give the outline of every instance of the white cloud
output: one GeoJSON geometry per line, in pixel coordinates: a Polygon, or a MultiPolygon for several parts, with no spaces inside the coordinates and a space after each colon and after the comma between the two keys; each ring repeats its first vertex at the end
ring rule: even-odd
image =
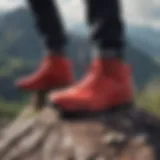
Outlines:
{"type": "Polygon", "coordinates": [[[147,24],[145,25],[150,25],[159,24],[160,13],[156,12],[160,10],[160,1],[158,0],[133,0],[135,1],[127,0],[122,0],[123,4],[124,15],[126,20],[130,23],[138,24],[142,25],[147,24]],[[156,18],[155,12],[156,13],[158,13],[156,18]]]}
{"type": "MultiPolygon", "coordinates": [[[[147,25],[153,25],[157,27],[160,27],[159,25],[160,23],[159,21],[160,17],[160,0],[122,0],[124,15],[125,20],[130,23],[132,23],[142,25],[146,24],[147,25]]],[[[79,22],[85,22],[85,20],[84,5],[82,0],[57,0],[63,16],[65,20],[67,23],[68,24],[79,22]]],[[[24,0],[0,0],[0,10],[8,10],[15,9],[16,7],[21,5],[24,4],[24,0]]]]}
{"type": "Polygon", "coordinates": [[[0,11],[11,10],[12,10],[18,7],[19,6],[23,5],[24,4],[23,0],[0,0],[0,11]]]}
{"type": "MultiPolygon", "coordinates": [[[[123,14],[123,16],[126,22],[131,23],[138,25],[148,25],[158,28],[156,27],[160,27],[160,4],[160,0],[122,0],[123,14]]],[[[62,10],[64,17],[70,22],[74,21],[75,22],[80,21],[85,22],[85,16],[84,9],[85,11],[84,5],[82,0],[69,0],[64,2],[64,0],[59,0],[60,7],[62,10]]]]}
{"type": "Polygon", "coordinates": [[[62,1],[58,1],[59,3],[60,8],[62,9],[63,15],[67,17],[68,19],[76,21],[77,20],[82,21],[84,18],[84,6],[81,2],[83,1],[79,0],[71,0],[67,2],[65,2],[61,0],[62,1]]]}
{"type": "Polygon", "coordinates": [[[62,0],[59,0],[58,2],[60,10],[61,10],[61,14],[62,14],[65,20],[66,24],[70,25],[70,24],[78,22],[84,22],[85,17],[84,14],[84,6],[81,0],[70,0],[66,1],[62,0]]]}

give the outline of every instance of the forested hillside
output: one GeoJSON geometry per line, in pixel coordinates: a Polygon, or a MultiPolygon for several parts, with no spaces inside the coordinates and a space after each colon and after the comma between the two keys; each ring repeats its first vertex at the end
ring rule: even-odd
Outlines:
{"type": "MultiPolygon", "coordinates": [[[[8,100],[17,100],[21,97],[21,93],[14,87],[14,83],[15,79],[21,76],[29,73],[34,70],[34,69],[37,64],[38,60],[42,57],[44,53],[44,49],[43,45],[42,40],[36,32],[34,22],[31,15],[29,11],[24,9],[20,9],[9,13],[2,18],[0,25],[0,97],[4,98],[8,100]]],[[[133,45],[129,38],[128,38],[126,50],[126,56],[129,61],[133,66],[134,75],[136,84],[138,88],[142,88],[150,82],[154,78],[160,76],[160,65],[155,61],[153,57],[149,56],[143,51],[133,45]]],[[[76,32],[68,31],[68,36],[69,40],[68,47],[68,51],[67,53],[73,61],[75,68],[75,72],[78,78],[84,73],[88,66],[90,60],[91,54],[89,39],[81,34],[81,27],[77,27],[77,24],[75,29],[74,27],[74,31],[77,29],[77,34],[76,32]]]]}

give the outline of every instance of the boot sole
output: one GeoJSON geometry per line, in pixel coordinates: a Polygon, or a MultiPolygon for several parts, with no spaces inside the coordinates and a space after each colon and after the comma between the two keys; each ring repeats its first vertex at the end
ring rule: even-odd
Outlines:
{"type": "Polygon", "coordinates": [[[62,109],[63,107],[58,104],[50,103],[47,104],[47,107],[54,108],[61,112],[61,117],[62,119],[71,121],[72,120],[92,120],[99,119],[101,116],[101,118],[108,115],[109,114],[115,113],[124,112],[133,108],[134,108],[135,105],[134,102],[130,102],[126,103],[114,106],[111,106],[110,109],[102,110],[94,112],[96,111],[87,111],[87,110],[73,111],[75,112],[69,111],[62,109]]]}

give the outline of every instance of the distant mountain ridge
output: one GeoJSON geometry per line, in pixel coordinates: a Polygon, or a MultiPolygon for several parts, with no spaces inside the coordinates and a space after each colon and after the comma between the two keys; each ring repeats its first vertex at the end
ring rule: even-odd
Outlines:
{"type": "Polygon", "coordinates": [[[127,33],[129,39],[132,44],[136,47],[143,51],[147,54],[151,56],[158,57],[160,57],[160,29],[158,30],[155,29],[151,27],[143,26],[135,26],[131,25],[133,26],[128,26],[127,33]]]}
{"type": "MultiPolygon", "coordinates": [[[[0,96],[9,99],[15,99],[19,98],[21,94],[17,91],[13,84],[14,80],[18,77],[26,74],[32,72],[40,58],[44,55],[44,47],[41,39],[37,33],[35,29],[35,25],[32,17],[28,10],[23,9],[19,9],[15,11],[4,16],[3,20],[0,24],[0,89],[0,96]]],[[[142,88],[150,81],[154,78],[160,76],[160,67],[157,63],[152,57],[147,55],[144,51],[134,46],[131,39],[127,38],[126,59],[132,64],[134,72],[135,81],[138,88],[142,88]]],[[[68,56],[73,60],[75,72],[78,79],[82,76],[87,69],[91,59],[91,47],[89,39],[85,36],[86,32],[83,27],[83,34],[81,34],[80,26],[78,24],[71,29],[74,33],[70,31],[68,33],[69,41],[67,51],[68,56]]]]}

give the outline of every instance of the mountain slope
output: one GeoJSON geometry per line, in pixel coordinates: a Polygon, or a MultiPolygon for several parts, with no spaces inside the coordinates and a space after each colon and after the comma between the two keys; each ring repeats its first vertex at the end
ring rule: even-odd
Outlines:
{"type": "MultiPolygon", "coordinates": [[[[43,55],[44,46],[34,27],[34,22],[31,15],[28,10],[20,9],[8,14],[3,17],[3,20],[0,25],[0,89],[0,96],[9,100],[17,99],[21,97],[21,94],[16,89],[13,84],[14,80],[20,76],[24,75],[31,72],[36,66],[38,61],[43,55]]],[[[148,56],[145,52],[135,47],[128,38],[128,44],[126,50],[126,56],[128,60],[133,66],[136,84],[138,88],[141,88],[147,84],[151,80],[155,77],[160,76],[160,65],[156,62],[155,62],[153,58],[148,56]]],[[[81,36],[81,30],[77,26],[72,30],[76,31],[77,30],[79,34],[70,32],[69,30],[68,34],[69,40],[67,51],[68,49],[67,55],[73,60],[75,71],[77,78],[81,77],[88,67],[89,63],[91,59],[91,49],[89,40],[82,34],[81,36]]]]}
{"type": "Polygon", "coordinates": [[[157,30],[151,27],[150,27],[143,25],[145,26],[128,26],[127,33],[129,40],[135,47],[140,49],[144,52],[153,57],[160,57],[160,30],[157,30]]]}

